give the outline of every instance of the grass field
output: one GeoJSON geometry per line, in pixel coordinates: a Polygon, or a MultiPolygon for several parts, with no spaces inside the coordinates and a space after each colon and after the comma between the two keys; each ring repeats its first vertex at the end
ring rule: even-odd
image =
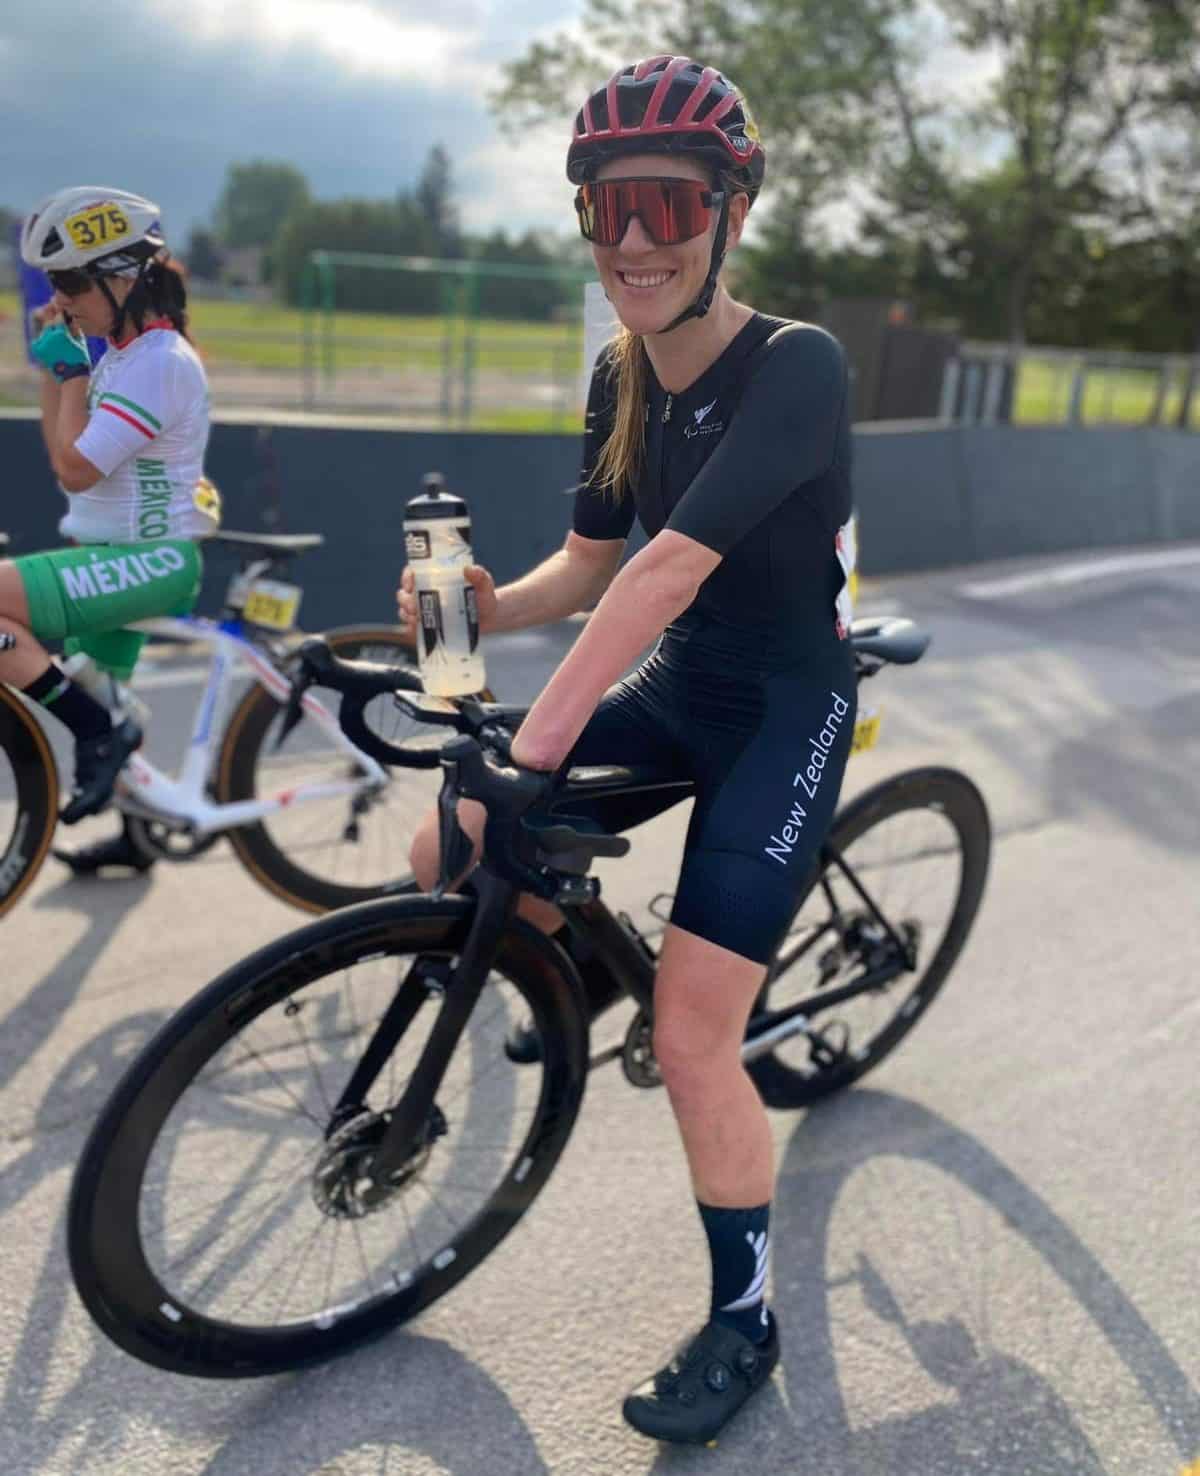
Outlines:
{"type": "MultiPolygon", "coordinates": [[[[1158,391],[1158,375],[1150,370],[1112,368],[1089,372],[1085,385],[1082,412],[1084,422],[1096,424],[1145,424],[1151,414],[1158,391]]],[[[1019,424],[1053,424],[1065,422],[1068,414],[1073,371],[1069,364],[1029,357],[1022,364],[1016,388],[1015,422],[1019,424]]],[[[1183,393],[1182,372],[1175,375],[1165,401],[1162,416],[1163,424],[1174,425],[1183,393]]],[[[1200,400],[1193,400],[1191,429],[1200,429],[1200,400]]]]}
{"type": "MultiPolygon", "coordinates": [[[[322,378],[331,371],[334,385],[347,374],[372,370],[423,375],[432,405],[437,399],[443,374],[460,383],[467,363],[480,375],[492,375],[493,388],[486,400],[479,399],[471,419],[472,428],[523,431],[559,431],[579,428],[578,410],[563,411],[562,404],[574,405],[574,384],[580,360],[581,330],[579,323],[536,323],[479,319],[470,324],[433,315],[418,317],[340,312],[326,324],[318,322],[307,340],[305,317],[300,311],[272,304],[195,299],[192,311],[193,332],[211,372],[297,374],[309,363],[322,378]],[[495,376],[512,375],[511,404],[496,402],[495,376]],[[554,404],[531,403],[531,385],[543,401],[554,386],[563,387],[554,404]]],[[[1138,424],[1147,422],[1157,391],[1157,376],[1147,369],[1097,369],[1088,374],[1083,407],[1085,424],[1138,424]]],[[[1028,425],[1065,423],[1068,414],[1072,366],[1053,360],[1037,360],[1035,351],[1023,361],[1017,382],[1015,422],[1028,425]]],[[[1164,423],[1173,425],[1183,387],[1178,374],[1166,400],[1164,423]]],[[[16,295],[0,292],[0,320],[18,314],[16,295]]],[[[1200,430],[1200,398],[1193,409],[1192,428],[1200,430]]]]}
{"type": "MultiPolygon", "coordinates": [[[[359,313],[339,313],[327,323],[310,319],[312,352],[322,356],[328,328],[334,340],[335,366],[441,369],[447,349],[460,355],[468,336],[466,323],[452,320],[448,333],[446,320],[440,314],[420,317],[359,313]]],[[[192,333],[209,364],[301,370],[305,361],[306,316],[302,311],[274,304],[195,299],[190,308],[192,333]]],[[[581,340],[581,324],[516,322],[481,318],[472,325],[473,360],[477,368],[532,372],[549,369],[568,359],[577,362],[581,340]]],[[[17,314],[16,294],[0,292],[0,314],[17,314]]]]}

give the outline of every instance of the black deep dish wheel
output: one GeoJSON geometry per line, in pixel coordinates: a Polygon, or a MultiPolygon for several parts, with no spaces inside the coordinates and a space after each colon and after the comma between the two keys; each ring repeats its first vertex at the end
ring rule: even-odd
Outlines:
{"type": "MultiPolygon", "coordinates": [[[[255,879],[286,902],[308,912],[322,912],[414,888],[407,858],[417,826],[436,800],[441,774],[434,768],[391,770],[386,787],[353,800],[346,797],[305,802],[227,834],[236,854],[255,879]]],[[[278,747],[284,707],[257,683],[245,695],[230,718],[217,764],[217,793],[221,803],[248,799],[306,782],[352,776],[356,769],[303,719],[278,747]]],[[[414,667],[414,650],[393,627],[348,626],[324,633],[323,637],[339,657],[414,667]]],[[[387,741],[437,751],[452,734],[450,729],[415,723],[385,695],[367,706],[367,726],[387,741]]],[[[331,712],[337,713],[338,694],[318,686],[312,692],[331,712]]]]}
{"type": "MultiPolygon", "coordinates": [[[[81,1155],[68,1206],[68,1252],[74,1282],[94,1321],[121,1348],[158,1368],[212,1378],[268,1375],[332,1357],[409,1319],[452,1288],[510,1231],[546,1181],[572,1129],[586,1080],[587,1032],[569,965],[557,947],[519,921],[504,938],[493,972],[450,1063],[429,1127],[429,1141],[402,1190],[364,1219],[338,1215],[341,1165],[368,1144],[374,1123],[365,1118],[331,1144],[329,1114],[414,955],[448,966],[465,942],[473,906],[469,899],[417,896],[372,902],[311,923],[241,962],[195,997],[141,1052],[106,1105],[81,1155]],[[503,1053],[511,1022],[532,1015],[547,1053],[539,1066],[514,1066],[503,1053]]],[[[366,1100],[376,1114],[399,1096],[438,1007],[436,993],[425,1001],[366,1100]]]]}
{"type": "Polygon", "coordinates": [[[7,688],[0,685],[0,917],[15,905],[34,879],[48,851],[57,825],[58,797],[57,768],[48,741],[34,718],[26,711],[19,698],[7,688]]]}
{"type": "Polygon", "coordinates": [[[853,1083],[880,1062],[916,1024],[941,987],[967,939],[984,891],[990,852],[990,824],[984,799],[973,783],[957,771],[930,767],[891,777],[855,799],[836,817],[828,842],[845,859],[883,915],[913,951],[916,965],[880,988],[823,1008],[820,995],[850,983],[892,946],[838,867],[827,864],[804,902],[770,966],[762,998],[772,1011],[815,995],[809,1018],[822,1037],[816,1055],[807,1036],[796,1035],[747,1066],[768,1107],[803,1107],[853,1083]]]}

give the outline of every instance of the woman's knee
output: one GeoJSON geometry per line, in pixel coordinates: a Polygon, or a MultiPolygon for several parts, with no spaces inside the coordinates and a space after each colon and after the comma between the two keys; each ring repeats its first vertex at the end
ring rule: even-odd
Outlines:
{"type": "Polygon", "coordinates": [[[656,999],[653,1043],[656,1060],[668,1085],[683,1087],[709,1078],[715,1069],[740,1059],[740,1048],[744,1032],[741,1019],[726,1009],[705,1008],[701,1002],[689,1002],[686,997],[665,1001],[656,988],[656,999]]]}
{"type": "Polygon", "coordinates": [[[747,1019],[763,976],[762,966],[673,928],[668,930],[655,986],[654,1052],[667,1083],[684,1087],[693,1079],[701,1082],[715,1071],[739,1062],[747,1019]]]}
{"type": "Polygon", "coordinates": [[[409,863],[421,890],[430,890],[437,881],[439,867],[440,851],[436,811],[424,817],[413,838],[409,854],[409,863]]]}
{"type": "Polygon", "coordinates": [[[0,561],[0,617],[11,624],[28,630],[30,618],[28,601],[23,581],[14,563],[10,561],[0,561]]]}
{"type": "MultiPolygon", "coordinates": [[[[427,813],[415,833],[410,849],[410,865],[421,890],[430,890],[438,882],[441,856],[438,814],[435,808],[427,813]]],[[[482,836],[487,814],[477,802],[464,800],[459,803],[459,823],[472,842],[472,858],[463,876],[477,863],[481,850],[482,836]]]]}

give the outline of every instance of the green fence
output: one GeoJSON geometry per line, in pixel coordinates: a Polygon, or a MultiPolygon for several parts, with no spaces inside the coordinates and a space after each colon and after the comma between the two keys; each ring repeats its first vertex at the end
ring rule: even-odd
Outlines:
{"type": "MultiPolygon", "coordinates": [[[[318,252],[308,262],[300,307],[278,303],[263,289],[235,292],[196,282],[189,294],[192,333],[208,372],[214,408],[243,415],[291,410],[379,417],[414,428],[574,432],[583,423],[583,285],[595,275],[573,268],[318,252]]],[[[0,405],[37,405],[39,379],[25,358],[16,293],[0,291],[0,405]]]]}
{"type": "Polygon", "coordinates": [[[583,286],[594,275],[577,269],[318,251],[310,257],[302,284],[302,369],[304,406],[309,409],[385,410],[403,420],[457,428],[564,430],[579,422],[583,342],[583,286]],[[370,306],[391,305],[392,312],[367,311],[370,306]]]}

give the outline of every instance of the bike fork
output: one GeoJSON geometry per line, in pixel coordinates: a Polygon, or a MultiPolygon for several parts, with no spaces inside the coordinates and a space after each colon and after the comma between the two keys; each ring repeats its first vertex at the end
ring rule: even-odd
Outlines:
{"type": "Polygon", "coordinates": [[[403,1095],[389,1115],[386,1129],[366,1177],[370,1182],[360,1196],[367,1207],[386,1199],[416,1152],[423,1146],[435,1099],[456,1046],[485,985],[502,936],[515,910],[519,894],[516,885],[496,877],[481,865],[471,878],[479,900],[457,968],[450,975],[442,1006],[424,1050],[403,1095]]]}

